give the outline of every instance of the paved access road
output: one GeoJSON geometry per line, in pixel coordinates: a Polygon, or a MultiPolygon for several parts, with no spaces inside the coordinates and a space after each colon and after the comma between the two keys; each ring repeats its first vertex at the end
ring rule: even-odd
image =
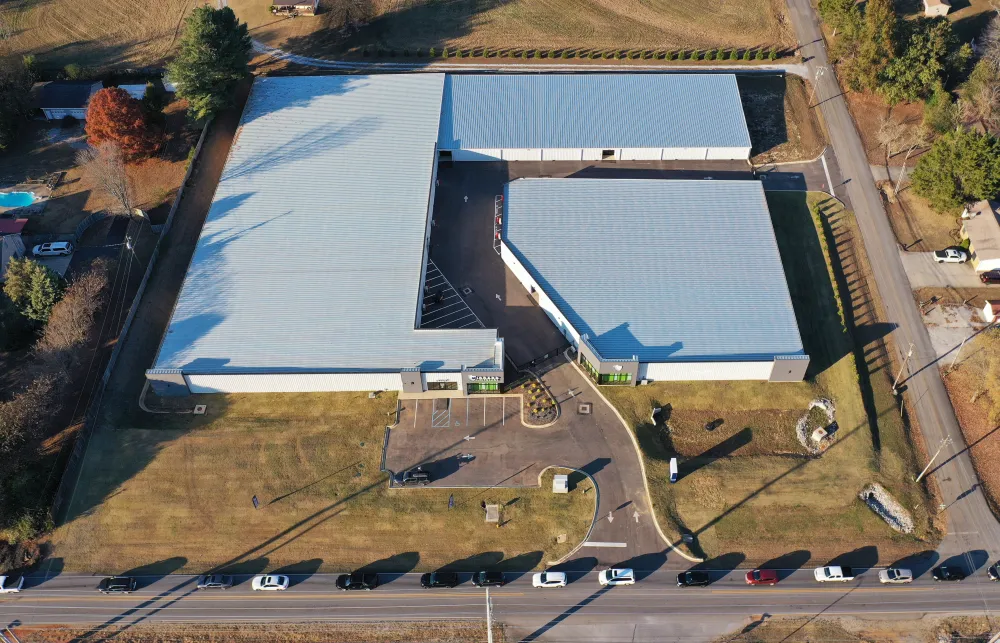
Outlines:
{"type": "Polygon", "coordinates": [[[861,141],[828,58],[814,9],[810,0],[788,0],[791,18],[809,74],[816,87],[816,99],[821,109],[857,219],[867,253],[889,321],[898,327],[891,333],[898,349],[905,352],[912,343],[913,354],[909,364],[909,375],[904,384],[907,398],[912,407],[928,448],[933,453],[944,438],[950,436],[952,443],[945,447],[933,474],[947,506],[948,534],[938,551],[944,557],[982,548],[996,554],[1000,545],[1000,525],[992,514],[982,493],[955,415],[938,370],[937,356],[916,306],[898,250],[898,245],[890,226],[861,141]]]}

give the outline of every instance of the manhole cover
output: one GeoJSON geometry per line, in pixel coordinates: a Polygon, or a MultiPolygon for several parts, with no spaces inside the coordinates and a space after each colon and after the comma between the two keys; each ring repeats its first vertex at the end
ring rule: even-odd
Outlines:
{"type": "Polygon", "coordinates": [[[582,415],[587,415],[591,414],[592,410],[592,403],[582,403],[578,405],[578,413],[582,415]]]}
{"type": "Polygon", "coordinates": [[[207,406],[205,405],[196,405],[193,410],[193,414],[199,415],[203,415],[205,414],[207,410],[207,406]]]}
{"type": "Polygon", "coordinates": [[[461,289],[462,294],[467,296],[471,294],[473,292],[471,288],[466,286],[461,289]]]}

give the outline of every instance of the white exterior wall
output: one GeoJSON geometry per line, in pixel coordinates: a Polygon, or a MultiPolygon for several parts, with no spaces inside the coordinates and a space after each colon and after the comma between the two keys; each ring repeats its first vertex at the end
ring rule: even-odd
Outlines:
{"type": "Polygon", "coordinates": [[[506,149],[502,150],[502,156],[503,160],[514,161],[542,161],[542,148],[531,148],[529,149],[506,149]]]}
{"type": "Polygon", "coordinates": [[[554,303],[532,278],[525,268],[508,248],[505,243],[501,242],[501,258],[529,294],[533,286],[538,296],[538,304],[560,331],[575,347],[579,347],[580,334],[565,318],[554,303]]]}
{"type": "Polygon", "coordinates": [[[583,152],[582,148],[575,148],[571,149],[542,149],[542,159],[548,161],[578,161],[583,159],[583,152]]]}
{"type": "Polygon", "coordinates": [[[988,258],[979,260],[975,268],[975,270],[979,273],[995,270],[1000,270],[1000,258],[988,258]]]}
{"type": "Polygon", "coordinates": [[[43,112],[47,120],[60,120],[66,116],[71,116],[80,120],[86,120],[86,109],[43,109],[43,112]]]}
{"type": "Polygon", "coordinates": [[[662,160],[702,160],[706,159],[708,152],[708,148],[663,148],[662,160]]]}
{"type": "MultiPolygon", "coordinates": [[[[603,149],[597,148],[598,149],[590,148],[583,148],[582,151],[582,160],[587,161],[598,161],[603,159],[603,149]]],[[[617,149],[616,151],[616,157],[617,155],[617,149]]]]}
{"type": "Polygon", "coordinates": [[[664,151],[663,148],[622,148],[619,153],[620,160],[661,160],[664,151]]]}
{"type": "Polygon", "coordinates": [[[745,160],[750,158],[750,148],[707,148],[707,160],[745,160]]]}
{"type": "Polygon", "coordinates": [[[502,159],[502,151],[498,149],[485,149],[481,150],[452,150],[452,159],[455,161],[498,161],[502,159]]]}
{"type": "Polygon", "coordinates": [[[462,377],[460,373],[450,373],[444,372],[440,373],[433,372],[429,373],[421,373],[421,382],[424,391],[428,390],[428,383],[447,382],[452,382],[457,384],[459,390],[461,390],[462,377]]]}
{"type": "Polygon", "coordinates": [[[398,373],[312,373],[276,374],[199,374],[183,375],[192,393],[230,393],[313,392],[402,390],[402,376],[398,373]]]}
{"type": "Polygon", "coordinates": [[[773,360],[764,362],[685,362],[643,363],[639,365],[638,380],[646,379],[654,381],[688,381],[703,380],[714,381],[737,380],[769,380],[773,366],[773,360]]]}

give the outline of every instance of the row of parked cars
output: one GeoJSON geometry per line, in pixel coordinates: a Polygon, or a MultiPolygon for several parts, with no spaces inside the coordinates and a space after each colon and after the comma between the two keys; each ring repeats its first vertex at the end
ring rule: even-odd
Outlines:
{"type": "MultiPolygon", "coordinates": [[[[379,578],[376,572],[355,571],[351,573],[339,575],[335,582],[337,588],[346,591],[360,590],[371,591],[379,586],[379,578]]],[[[636,584],[636,575],[632,568],[613,568],[601,571],[597,576],[600,586],[624,586],[636,584]]],[[[135,577],[115,576],[102,579],[97,588],[102,594],[129,594],[137,589],[138,581],[135,577]]],[[[262,574],[252,577],[251,588],[255,591],[284,591],[290,586],[289,576],[280,574],[262,574]]],[[[454,572],[433,572],[422,574],[420,582],[422,588],[454,588],[460,584],[460,575],[454,572]]],[[[814,577],[817,582],[848,581],[857,578],[852,569],[845,566],[826,566],[814,569],[814,577]]],[[[532,575],[533,588],[560,588],[568,586],[568,578],[565,572],[544,571],[532,575]]],[[[198,578],[196,586],[200,590],[226,590],[234,585],[233,575],[209,574],[198,578]]],[[[881,584],[903,584],[912,582],[915,576],[911,570],[902,568],[888,568],[879,571],[878,577],[881,584]]],[[[686,587],[708,586],[712,581],[710,574],[702,570],[688,570],[677,575],[677,586],[686,587]]],[[[773,569],[754,569],[746,573],[745,582],[749,585],[776,585],[779,580],[778,571],[773,569]]],[[[478,587],[501,587],[507,583],[504,573],[495,571],[481,571],[473,574],[472,583],[478,587]]],[[[932,577],[937,581],[962,581],[968,576],[964,570],[953,566],[939,566],[932,569],[932,577]]],[[[0,594],[17,593],[23,589],[24,577],[0,576],[0,594]]],[[[1000,581],[1000,560],[987,569],[988,578],[995,582],[1000,581]]]]}

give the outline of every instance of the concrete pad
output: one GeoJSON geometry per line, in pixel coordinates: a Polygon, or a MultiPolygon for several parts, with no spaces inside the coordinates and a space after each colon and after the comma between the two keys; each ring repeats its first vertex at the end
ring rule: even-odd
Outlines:
{"type": "Polygon", "coordinates": [[[60,276],[63,277],[66,273],[72,259],[73,255],[66,255],[68,256],[46,257],[31,257],[38,263],[50,269],[60,276]]]}
{"type": "Polygon", "coordinates": [[[971,337],[988,325],[982,318],[981,312],[968,306],[950,305],[941,305],[930,308],[924,316],[924,323],[928,330],[932,344],[938,357],[943,359],[946,355],[953,354],[941,364],[948,365],[963,342],[971,337]]]}
{"type": "MultiPolygon", "coordinates": [[[[910,252],[900,251],[900,256],[906,273],[912,289],[931,287],[938,287],[981,288],[985,286],[980,280],[971,263],[960,264],[936,263],[931,252],[910,252]]],[[[999,294],[1000,286],[996,286],[999,294]]]]}

